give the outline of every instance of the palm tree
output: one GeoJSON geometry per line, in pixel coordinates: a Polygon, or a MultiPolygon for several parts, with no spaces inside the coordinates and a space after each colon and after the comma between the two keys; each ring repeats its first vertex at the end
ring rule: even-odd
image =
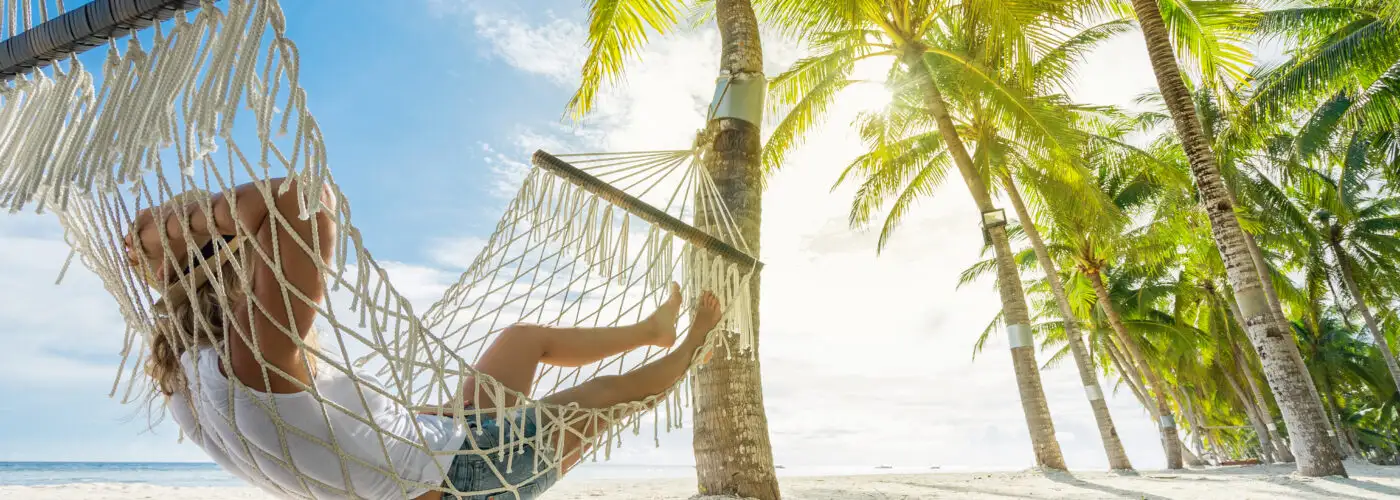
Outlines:
{"type": "Polygon", "coordinates": [[[1083,343],[1082,334],[1057,268],[1010,174],[1003,174],[1002,183],[1023,230],[1030,242],[1062,319],[1066,340],[1091,407],[1109,463],[1109,467],[1114,470],[1133,470],[1131,463],[1127,456],[1114,424],[1093,366],[1093,361],[1083,343]]]}
{"type": "Polygon", "coordinates": [[[1171,251],[1171,238],[1154,238],[1148,227],[1130,228],[1128,217],[1148,208],[1158,189],[1157,184],[1148,174],[1133,170],[1119,170],[1114,166],[1104,165],[1099,168],[1096,178],[1101,190],[1113,203],[1121,215],[1117,217],[1104,217],[1069,206],[1059,209],[1052,219],[1058,222],[1051,231],[1052,239],[1069,251],[1069,256],[1075,267],[1087,280],[1114,336],[1113,340],[1124,357],[1123,377],[1140,377],[1145,383],[1142,387],[1147,405],[1156,404],[1150,410],[1157,421],[1169,469],[1182,468],[1181,447],[1170,402],[1170,390],[1159,371],[1149,363],[1140,341],[1129,333],[1104,277],[1108,267],[1120,260],[1130,263],[1160,261],[1162,253],[1171,251]]]}
{"type": "MultiPolygon", "coordinates": [[[[1064,198],[1046,206],[1051,244],[1077,273],[1072,283],[1080,287],[1077,295],[1097,304],[1095,324],[1107,324],[1106,335],[1096,340],[1105,350],[1115,353],[1108,361],[1128,383],[1160,429],[1169,467],[1181,468],[1183,453],[1170,402],[1178,390],[1163,378],[1177,367],[1162,366],[1146,337],[1137,336],[1119,310],[1129,300],[1119,300],[1118,293],[1127,290],[1111,279],[1105,279],[1104,274],[1113,271],[1115,263],[1122,263],[1122,268],[1135,267],[1139,260],[1149,264],[1133,272],[1138,276],[1159,270],[1175,247],[1165,243],[1179,239],[1176,234],[1159,234],[1160,223],[1129,229],[1129,217],[1149,209],[1160,189],[1150,173],[1161,168],[1152,154],[1128,146],[1119,140],[1126,132],[1122,117],[1116,117],[1117,124],[1097,128],[1113,135],[1091,135],[1091,147],[1085,150],[1085,162],[1098,166],[1090,178],[1094,192],[1090,194],[1023,167],[1020,175],[1045,196],[1064,198]],[[1108,208],[1096,208],[1095,198],[1102,198],[1108,208]]],[[[1068,292],[1060,294],[1073,319],[1053,325],[1065,334],[1078,322],[1068,292]]],[[[968,282],[991,270],[990,262],[983,261],[964,272],[963,281],[968,282]]],[[[1059,282],[1058,276],[1049,277],[1036,286],[1042,290],[1059,282]]],[[[1023,234],[1039,233],[1023,214],[1023,234]]],[[[980,137],[977,158],[982,158],[981,149],[994,141],[980,137]]],[[[1014,188],[1014,182],[1004,175],[1003,184],[1014,188]]],[[[1015,191],[1009,193],[1014,205],[1020,197],[1015,191]]],[[[1177,351],[1196,353],[1196,348],[1177,351]]],[[[1073,354],[1073,343],[1069,343],[1069,352],[1073,354]]],[[[1048,336],[1044,341],[1060,340],[1048,336]]],[[[1131,293],[1127,297],[1142,297],[1131,293]]]]}
{"type": "MultiPolygon", "coordinates": [[[[697,372],[695,384],[695,426],[693,430],[699,492],[708,495],[726,495],[775,500],[780,498],[762,395],[757,338],[751,356],[717,356],[697,372]]],[[[588,43],[589,54],[582,68],[582,84],[568,106],[576,117],[588,113],[602,84],[619,80],[628,56],[634,55],[647,40],[648,29],[664,33],[675,27],[682,2],[666,0],[590,0],[588,43]]],[[[742,238],[757,258],[759,252],[762,178],[760,124],[730,117],[718,117],[707,124],[708,147],[703,161],[742,238]]],[[[763,79],[763,61],[758,22],[750,0],[714,0],[715,21],[721,36],[720,72],[732,80],[763,79]]],[[[752,326],[758,327],[759,278],[756,274],[752,280],[752,326]]]]}
{"type": "MultiPolygon", "coordinates": [[[[1292,291],[1289,278],[1271,263],[1256,240],[1256,236],[1282,246],[1296,245],[1297,240],[1279,236],[1298,232],[1300,226],[1292,222],[1303,219],[1287,208],[1279,210],[1277,200],[1287,198],[1259,171],[1259,149],[1267,149],[1266,142],[1281,142],[1287,133],[1248,124],[1242,125],[1226,107],[1239,108],[1237,90],[1221,85],[1214,89],[1204,89],[1195,93],[1197,114],[1207,135],[1212,139],[1212,146],[1228,193],[1240,217],[1251,223],[1245,239],[1259,275],[1271,310],[1272,320],[1290,330],[1279,296],[1280,290],[1292,291]]],[[[1242,376],[1253,397],[1253,405],[1267,430],[1267,436],[1261,434],[1261,441],[1271,444],[1278,461],[1291,462],[1295,460],[1275,425],[1266,395],[1269,391],[1261,385],[1251,373],[1258,357],[1232,345],[1242,363],[1242,376]]],[[[1208,283],[1215,280],[1228,281],[1218,250],[1211,244],[1209,249],[1196,245],[1211,239],[1198,230],[1209,222],[1190,223],[1182,234],[1190,234],[1191,250],[1187,258],[1195,268],[1212,270],[1200,278],[1208,283]]],[[[1169,212],[1194,217],[1196,211],[1190,209],[1197,195],[1188,177],[1172,179],[1174,199],[1164,204],[1169,212]]],[[[1166,133],[1155,140],[1153,148],[1160,158],[1183,166],[1188,162],[1176,134],[1166,133]]],[[[1225,300],[1230,304],[1231,319],[1244,331],[1237,300],[1225,300]]],[[[1163,108],[1162,114],[1144,113],[1139,120],[1146,123],[1167,119],[1163,108]]],[[[1160,93],[1143,97],[1162,105],[1160,93]]],[[[1226,283],[1219,290],[1229,290],[1226,283]]]]}
{"type": "MultiPolygon", "coordinates": [[[[983,219],[985,236],[992,242],[997,260],[999,289],[1008,331],[1014,339],[1011,355],[1037,466],[1063,470],[1065,466],[1040,379],[1034,346],[1029,341],[1029,311],[1004,224],[992,200],[985,173],[979,170],[956,125],[955,110],[944,89],[950,82],[983,90],[987,103],[1020,128],[1059,129],[1058,125],[1046,122],[1042,106],[1033,104],[1019,84],[996,79],[989,67],[1013,68],[1030,62],[1036,39],[1027,33],[1049,36],[1049,25],[1072,18],[1072,6],[1056,1],[1029,2],[1020,9],[999,8],[994,1],[945,2],[922,0],[897,0],[892,2],[833,0],[816,1],[776,0],[763,4],[765,15],[811,43],[816,55],[800,61],[773,81],[773,92],[790,110],[771,136],[765,152],[765,161],[774,168],[783,156],[818,119],[848,82],[855,62],[877,56],[888,56],[895,64],[889,69],[897,100],[908,99],[924,118],[917,123],[933,130],[925,133],[906,133],[894,119],[879,126],[896,125],[872,144],[872,155],[857,169],[874,181],[886,160],[905,154],[932,159],[915,171],[889,171],[891,178],[918,177],[917,187],[898,197],[894,211],[903,212],[913,198],[927,193],[941,181],[949,159],[960,173],[983,219]]],[[[1030,140],[1054,141],[1058,134],[1031,135],[1030,140]]]]}
{"type": "MultiPolygon", "coordinates": [[[[1098,197],[1096,187],[1086,182],[1075,190],[1053,190],[1064,185],[1047,186],[1036,183],[1042,176],[1037,171],[1056,171],[1058,158],[1025,148],[1025,144],[1002,127],[996,116],[987,116],[994,110],[987,106],[970,106],[968,123],[963,123],[963,130],[973,137],[977,145],[973,157],[980,171],[992,172],[1013,208],[1021,229],[1029,242],[1058,312],[1066,343],[1083,386],[1098,428],[1110,468],[1114,470],[1133,470],[1109,411],[1090,356],[1084,345],[1081,331],[1059,272],[1014,177],[1022,176],[1031,180],[1033,190],[1041,202],[1069,203],[1081,210],[1091,210],[1084,197],[1098,197]]],[[[1055,99],[1063,93],[1074,72],[1074,61],[1103,41],[1130,28],[1127,19],[1115,19],[1077,31],[1065,30],[1070,34],[1035,60],[1028,70],[1031,76],[1024,78],[1042,99],[1055,99]]],[[[1075,130],[1072,134],[1086,134],[1094,144],[1103,147],[1119,147],[1121,138],[1107,138],[1075,130]]],[[[1073,107],[1056,103],[1066,112],[1076,111],[1073,107]]],[[[960,101],[977,101],[976,96],[965,96],[960,101]]],[[[1117,208],[1099,200],[1110,211],[1117,208]]],[[[1072,165],[1067,170],[1082,169],[1081,165],[1072,165]]],[[[900,166],[910,170],[916,166],[900,166]]],[[[886,161],[886,168],[895,167],[886,161]]]]}
{"type": "Polygon", "coordinates": [[[1131,0],[1139,21],[1157,82],[1189,161],[1201,201],[1210,219],[1213,236],[1219,249],[1250,338],[1262,361],[1265,375],[1276,397],[1292,438],[1293,454],[1297,457],[1299,473],[1309,476],[1346,475],[1339,451],[1327,434],[1326,415],[1291,334],[1281,328],[1265,294],[1259,269],[1234,210],[1234,203],[1224,183],[1209,140],[1196,113],[1196,108],[1177,61],[1171,35],[1157,0],[1131,0]]]}

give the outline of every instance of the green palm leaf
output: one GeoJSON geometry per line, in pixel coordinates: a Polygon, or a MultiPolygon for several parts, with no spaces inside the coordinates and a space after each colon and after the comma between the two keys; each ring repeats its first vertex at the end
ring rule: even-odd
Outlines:
{"type": "Polygon", "coordinates": [[[664,34],[676,26],[679,14],[679,4],[670,0],[587,0],[589,7],[589,24],[586,46],[589,52],[581,71],[581,85],[569,102],[567,108],[570,115],[577,119],[589,113],[596,101],[599,89],[605,84],[613,84],[621,79],[627,60],[638,56],[642,47],[648,40],[648,30],[664,34]]]}

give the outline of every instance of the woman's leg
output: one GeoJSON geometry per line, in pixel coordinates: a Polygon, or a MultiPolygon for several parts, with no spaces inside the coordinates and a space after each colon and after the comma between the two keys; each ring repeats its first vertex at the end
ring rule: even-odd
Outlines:
{"type": "MultiPolygon", "coordinates": [[[[668,347],[674,344],[676,336],[676,321],[681,303],[679,285],[672,282],[669,299],[646,320],[636,324],[617,327],[591,328],[556,327],[520,324],[506,327],[486,350],[474,366],[477,370],[494,378],[507,388],[529,394],[539,363],[561,366],[580,366],[645,345],[668,347]]],[[[487,394],[482,394],[478,407],[494,407],[497,403],[487,394]]],[[[474,378],[465,381],[467,397],[472,398],[474,378]]],[[[508,396],[501,406],[515,405],[515,398],[508,396]]]]}
{"type": "MultiPolygon", "coordinates": [[[[678,348],[653,362],[621,375],[597,377],[575,387],[564,390],[541,399],[546,403],[560,405],[576,404],[584,409],[603,409],[621,403],[639,401],[664,392],[682,378],[690,367],[696,353],[704,344],[708,333],[718,322],[721,316],[719,300],[712,294],[706,291],[702,296],[689,332],[678,348]]],[[[565,472],[576,463],[584,450],[582,443],[606,428],[607,423],[580,411],[570,424],[571,432],[566,432],[562,445],[565,457],[562,467],[565,472]]]]}

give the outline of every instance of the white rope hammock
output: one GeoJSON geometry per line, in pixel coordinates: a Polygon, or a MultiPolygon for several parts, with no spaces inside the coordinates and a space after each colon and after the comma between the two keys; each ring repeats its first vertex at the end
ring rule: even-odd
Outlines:
{"type": "MultiPolygon", "coordinates": [[[[698,355],[751,355],[750,278],[757,268],[704,167],[703,153],[689,150],[535,157],[535,163],[486,244],[460,279],[420,316],[367,251],[332,174],[322,138],[298,81],[298,49],[285,35],[282,11],[276,0],[228,0],[223,8],[207,0],[198,10],[153,27],[152,43],[112,41],[99,78],[74,58],[0,85],[0,208],[56,211],[79,261],[102,279],[126,320],[122,367],[112,390],[125,403],[153,390],[141,370],[155,331],[157,295],[126,261],[122,241],[136,212],[195,189],[224,193],[245,182],[283,176],[305,186],[328,185],[340,202],[328,208],[315,193],[301,197],[302,218],[326,210],[339,228],[335,262],[323,267],[329,293],[317,307],[320,347],[308,347],[298,335],[282,332],[311,354],[316,371],[336,371],[361,383],[360,373],[372,373],[382,384],[362,383],[359,391],[375,393],[409,409],[439,408],[461,426],[464,418],[486,410],[508,420],[517,408],[535,408],[541,418],[536,440],[516,440],[495,449],[465,449],[456,453],[496,454],[510,468],[528,467],[537,475],[560,466],[563,450],[548,447],[582,417],[607,423],[607,431],[589,438],[588,458],[608,457],[625,428],[638,432],[648,410],[658,433],[679,426],[689,400],[684,379],[669,391],[645,400],[602,409],[552,406],[531,399],[601,375],[624,373],[667,352],[662,348],[639,349],[578,368],[541,367],[530,395],[513,391],[473,369],[473,362],[505,327],[520,322],[598,327],[637,322],[660,303],[671,280],[681,282],[688,307],[700,290],[712,290],[726,307],[722,320],[698,355]],[[533,463],[510,463],[519,446],[543,444],[533,463]],[[463,402],[484,400],[499,402],[519,397],[513,407],[471,408],[463,402]],[[477,383],[462,387],[468,375],[477,383]]],[[[323,481],[299,473],[288,450],[261,446],[239,436],[236,453],[262,473],[247,479],[271,493],[290,498],[357,497],[352,482],[323,481]],[[274,482],[270,473],[298,474],[297,488],[274,482]]],[[[317,442],[340,457],[342,470],[394,475],[375,456],[321,440],[281,421],[274,406],[263,406],[283,432],[317,442]]],[[[4,33],[9,36],[34,25],[28,0],[4,0],[4,33]]],[[[380,451],[391,441],[410,442],[430,453],[420,438],[387,432],[374,419],[360,419],[377,431],[380,451]]],[[[234,258],[231,277],[218,266],[200,266],[225,283],[248,283],[245,265],[234,258]]],[[[443,484],[421,485],[397,478],[404,492],[425,487],[456,494],[514,492],[510,484],[499,490],[462,492],[443,484]]],[[[355,413],[321,396],[314,385],[301,387],[321,402],[323,412],[355,413]]],[[[198,415],[202,422],[221,417],[233,425],[234,415],[198,415]]],[[[283,372],[263,362],[263,379],[283,372]]],[[[219,305],[231,310],[228,291],[219,291],[219,305]]],[[[319,242],[296,241],[314,256],[319,242]]],[[[284,304],[254,304],[264,311],[284,304]]],[[[274,211],[272,223],[286,224],[274,211]]]]}

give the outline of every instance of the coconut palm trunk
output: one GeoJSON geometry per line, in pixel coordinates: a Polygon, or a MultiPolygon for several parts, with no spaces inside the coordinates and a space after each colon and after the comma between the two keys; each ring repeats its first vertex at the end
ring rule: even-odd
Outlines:
{"type": "MultiPolygon", "coordinates": [[[[1273,281],[1272,274],[1265,258],[1253,235],[1245,232],[1244,237],[1266,296],[1271,315],[1279,330],[1285,332],[1292,332],[1292,327],[1290,321],[1284,312],[1273,281]]],[[[1276,452],[1280,462],[1294,462],[1295,458],[1284,440],[1278,433],[1276,427],[1271,424],[1270,431],[1274,436],[1273,441],[1279,446],[1276,452]]],[[[1294,362],[1306,370],[1306,366],[1301,357],[1301,353],[1295,348],[1292,354],[1295,358],[1294,362]]],[[[1307,386],[1312,391],[1312,397],[1321,401],[1321,395],[1317,391],[1315,382],[1307,386]]],[[[1232,311],[1239,322],[1238,318],[1242,318],[1237,303],[1232,311]]],[[[1249,377],[1257,392],[1258,389],[1253,377],[1249,377]]],[[[1239,323],[1241,330],[1245,330],[1243,323],[1239,323]]],[[[1326,420],[1325,425],[1331,425],[1330,420],[1326,420]]],[[[1341,450],[1344,457],[1345,451],[1341,450]]]]}
{"type": "Polygon", "coordinates": [[[1116,345],[1115,341],[1108,340],[1105,351],[1109,354],[1110,360],[1120,375],[1120,378],[1126,382],[1134,396],[1149,413],[1155,423],[1160,420],[1156,404],[1149,404],[1149,400],[1142,383],[1140,374],[1135,365],[1129,364],[1124,353],[1116,345]]]}
{"type": "MultiPolygon", "coordinates": [[[[764,500],[779,500],[780,493],[776,477],[761,386],[757,336],[754,338],[754,356],[716,356],[696,372],[693,443],[696,460],[699,492],[704,495],[727,495],[764,500]]],[[[756,257],[759,253],[761,209],[760,126],[735,118],[719,118],[709,124],[713,142],[705,164],[742,237],[756,257]]],[[[749,0],[715,0],[716,20],[722,41],[721,72],[733,78],[763,78],[763,61],[757,20],[749,0]]],[[[759,329],[759,276],[755,274],[751,283],[753,329],[759,329]]]]}
{"type": "MultiPolygon", "coordinates": [[[[1190,428],[1189,434],[1198,453],[1204,455],[1208,453],[1206,442],[1208,433],[1203,420],[1198,411],[1192,399],[1187,392],[1178,387],[1175,393],[1179,404],[1179,408],[1190,428]]],[[[1198,460],[1202,461],[1201,465],[1205,465],[1205,457],[1201,456],[1198,460]]],[[[1191,465],[1188,457],[1187,464],[1191,465]]]]}
{"type": "MultiPolygon", "coordinates": [[[[1037,466],[1053,469],[1067,470],[1056,435],[1039,372],[1033,342],[1025,342],[1029,345],[1013,345],[1010,350],[1021,402],[1029,433],[1037,466]]],[[[995,210],[989,191],[959,135],[947,107],[946,101],[934,80],[931,69],[926,67],[922,58],[923,50],[908,50],[910,68],[922,68],[930,72],[927,80],[921,81],[925,105],[934,117],[940,134],[971,194],[979,211],[985,214],[995,210]]],[[[1023,328],[1029,331],[1029,309],[1004,224],[985,227],[995,252],[998,274],[998,287],[1008,332],[1013,332],[1023,328]]]]}
{"type": "MultiPolygon", "coordinates": [[[[1286,440],[1279,433],[1265,395],[1266,390],[1259,383],[1252,370],[1253,363],[1237,342],[1231,342],[1231,349],[1237,365],[1253,396],[1254,406],[1259,416],[1266,425],[1268,435],[1273,446],[1273,454],[1277,462],[1294,463],[1296,459],[1290,450],[1286,440]]],[[[1241,331],[1245,331],[1245,325],[1239,320],[1242,316],[1237,302],[1228,300],[1231,310],[1232,318],[1241,331]]],[[[1326,417],[1324,408],[1324,419],[1326,417]]]]}
{"type": "Polygon", "coordinates": [[[1229,455],[1219,439],[1219,433],[1218,429],[1212,429],[1205,427],[1208,422],[1202,410],[1198,408],[1196,414],[1198,425],[1205,434],[1205,438],[1212,457],[1212,465],[1218,465],[1222,461],[1229,455]]]}
{"type": "Polygon", "coordinates": [[[1260,442],[1260,450],[1261,460],[1266,464],[1275,462],[1274,455],[1274,447],[1270,434],[1253,403],[1244,392],[1236,378],[1227,367],[1222,367],[1228,385],[1240,403],[1260,442]]]}
{"type": "Polygon", "coordinates": [[[1355,281],[1353,265],[1351,261],[1345,254],[1339,244],[1334,241],[1330,245],[1341,272],[1341,278],[1356,307],[1360,312],[1395,383],[1397,388],[1400,388],[1400,367],[1386,337],[1364,299],[1359,287],[1355,281]]]}
{"type": "Polygon", "coordinates": [[[1187,466],[1194,467],[1204,467],[1206,462],[1189,448],[1183,441],[1178,438],[1177,445],[1184,462],[1187,466]]]}
{"type": "Polygon", "coordinates": [[[1343,452],[1344,456],[1351,457],[1357,454],[1354,446],[1352,445],[1349,433],[1342,421],[1342,407],[1336,396],[1330,372],[1324,370],[1321,375],[1321,383],[1326,394],[1328,394],[1328,401],[1331,406],[1329,413],[1332,417],[1331,422],[1335,429],[1338,440],[1343,452]]]}
{"type": "MultiPolygon", "coordinates": [[[[1282,437],[1273,421],[1273,417],[1267,397],[1265,388],[1260,384],[1243,352],[1237,344],[1232,346],[1239,362],[1238,366],[1254,401],[1255,407],[1264,421],[1274,447],[1275,455],[1280,462],[1293,462],[1297,459],[1291,454],[1287,439],[1282,437]]],[[[1326,418],[1325,411],[1323,417],[1326,418]]]]}
{"type": "Polygon", "coordinates": [[[1100,305],[1106,314],[1112,330],[1126,351],[1130,362],[1138,367],[1139,371],[1145,376],[1148,386],[1144,388],[1155,397],[1156,409],[1161,440],[1166,457],[1168,469],[1183,469],[1180,440],[1176,430],[1175,421],[1167,396],[1169,390],[1158,373],[1149,366],[1138,345],[1128,335],[1116,308],[1112,303],[1109,293],[1098,270],[1090,269],[1085,271],[1096,293],[1100,305]]]}
{"type": "Polygon", "coordinates": [[[1133,468],[1120,439],[1103,395],[1102,389],[1093,366],[1093,362],[1083,343],[1081,330],[1059,276],[1058,270],[1050,256],[1037,228],[1026,207],[1012,176],[1003,172],[1002,178],[1008,196],[1037,257],[1061,314],[1068,344],[1077,370],[1092,410],[1111,469],[1116,470],[1132,470],[1133,468]]]}
{"type": "Polygon", "coordinates": [[[1246,232],[1244,236],[1257,272],[1260,276],[1261,284],[1265,293],[1269,306],[1272,315],[1282,331],[1292,331],[1288,319],[1282,308],[1281,302],[1278,296],[1269,267],[1265,258],[1253,235],[1246,232]]]}
{"type": "Polygon", "coordinates": [[[1272,314],[1258,274],[1216,162],[1173,52],[1170,36],[1156,0],[1133,0],[1133,6],[1141,27],[1149,56],[1159,86],[1190,164],[1201,201],[1211,222],[1212,234],[1221,253],[1230,282],[1244,315],[1242,320],[1264,366],[1264,372],[1275,395],[1289,429],[1300,474],[1307,476],[1346,475],[1338,448],[1327,434],[1326,418],[1321,401],[1303,364],[1290,331],[1280,329],[1272,314]]]}

